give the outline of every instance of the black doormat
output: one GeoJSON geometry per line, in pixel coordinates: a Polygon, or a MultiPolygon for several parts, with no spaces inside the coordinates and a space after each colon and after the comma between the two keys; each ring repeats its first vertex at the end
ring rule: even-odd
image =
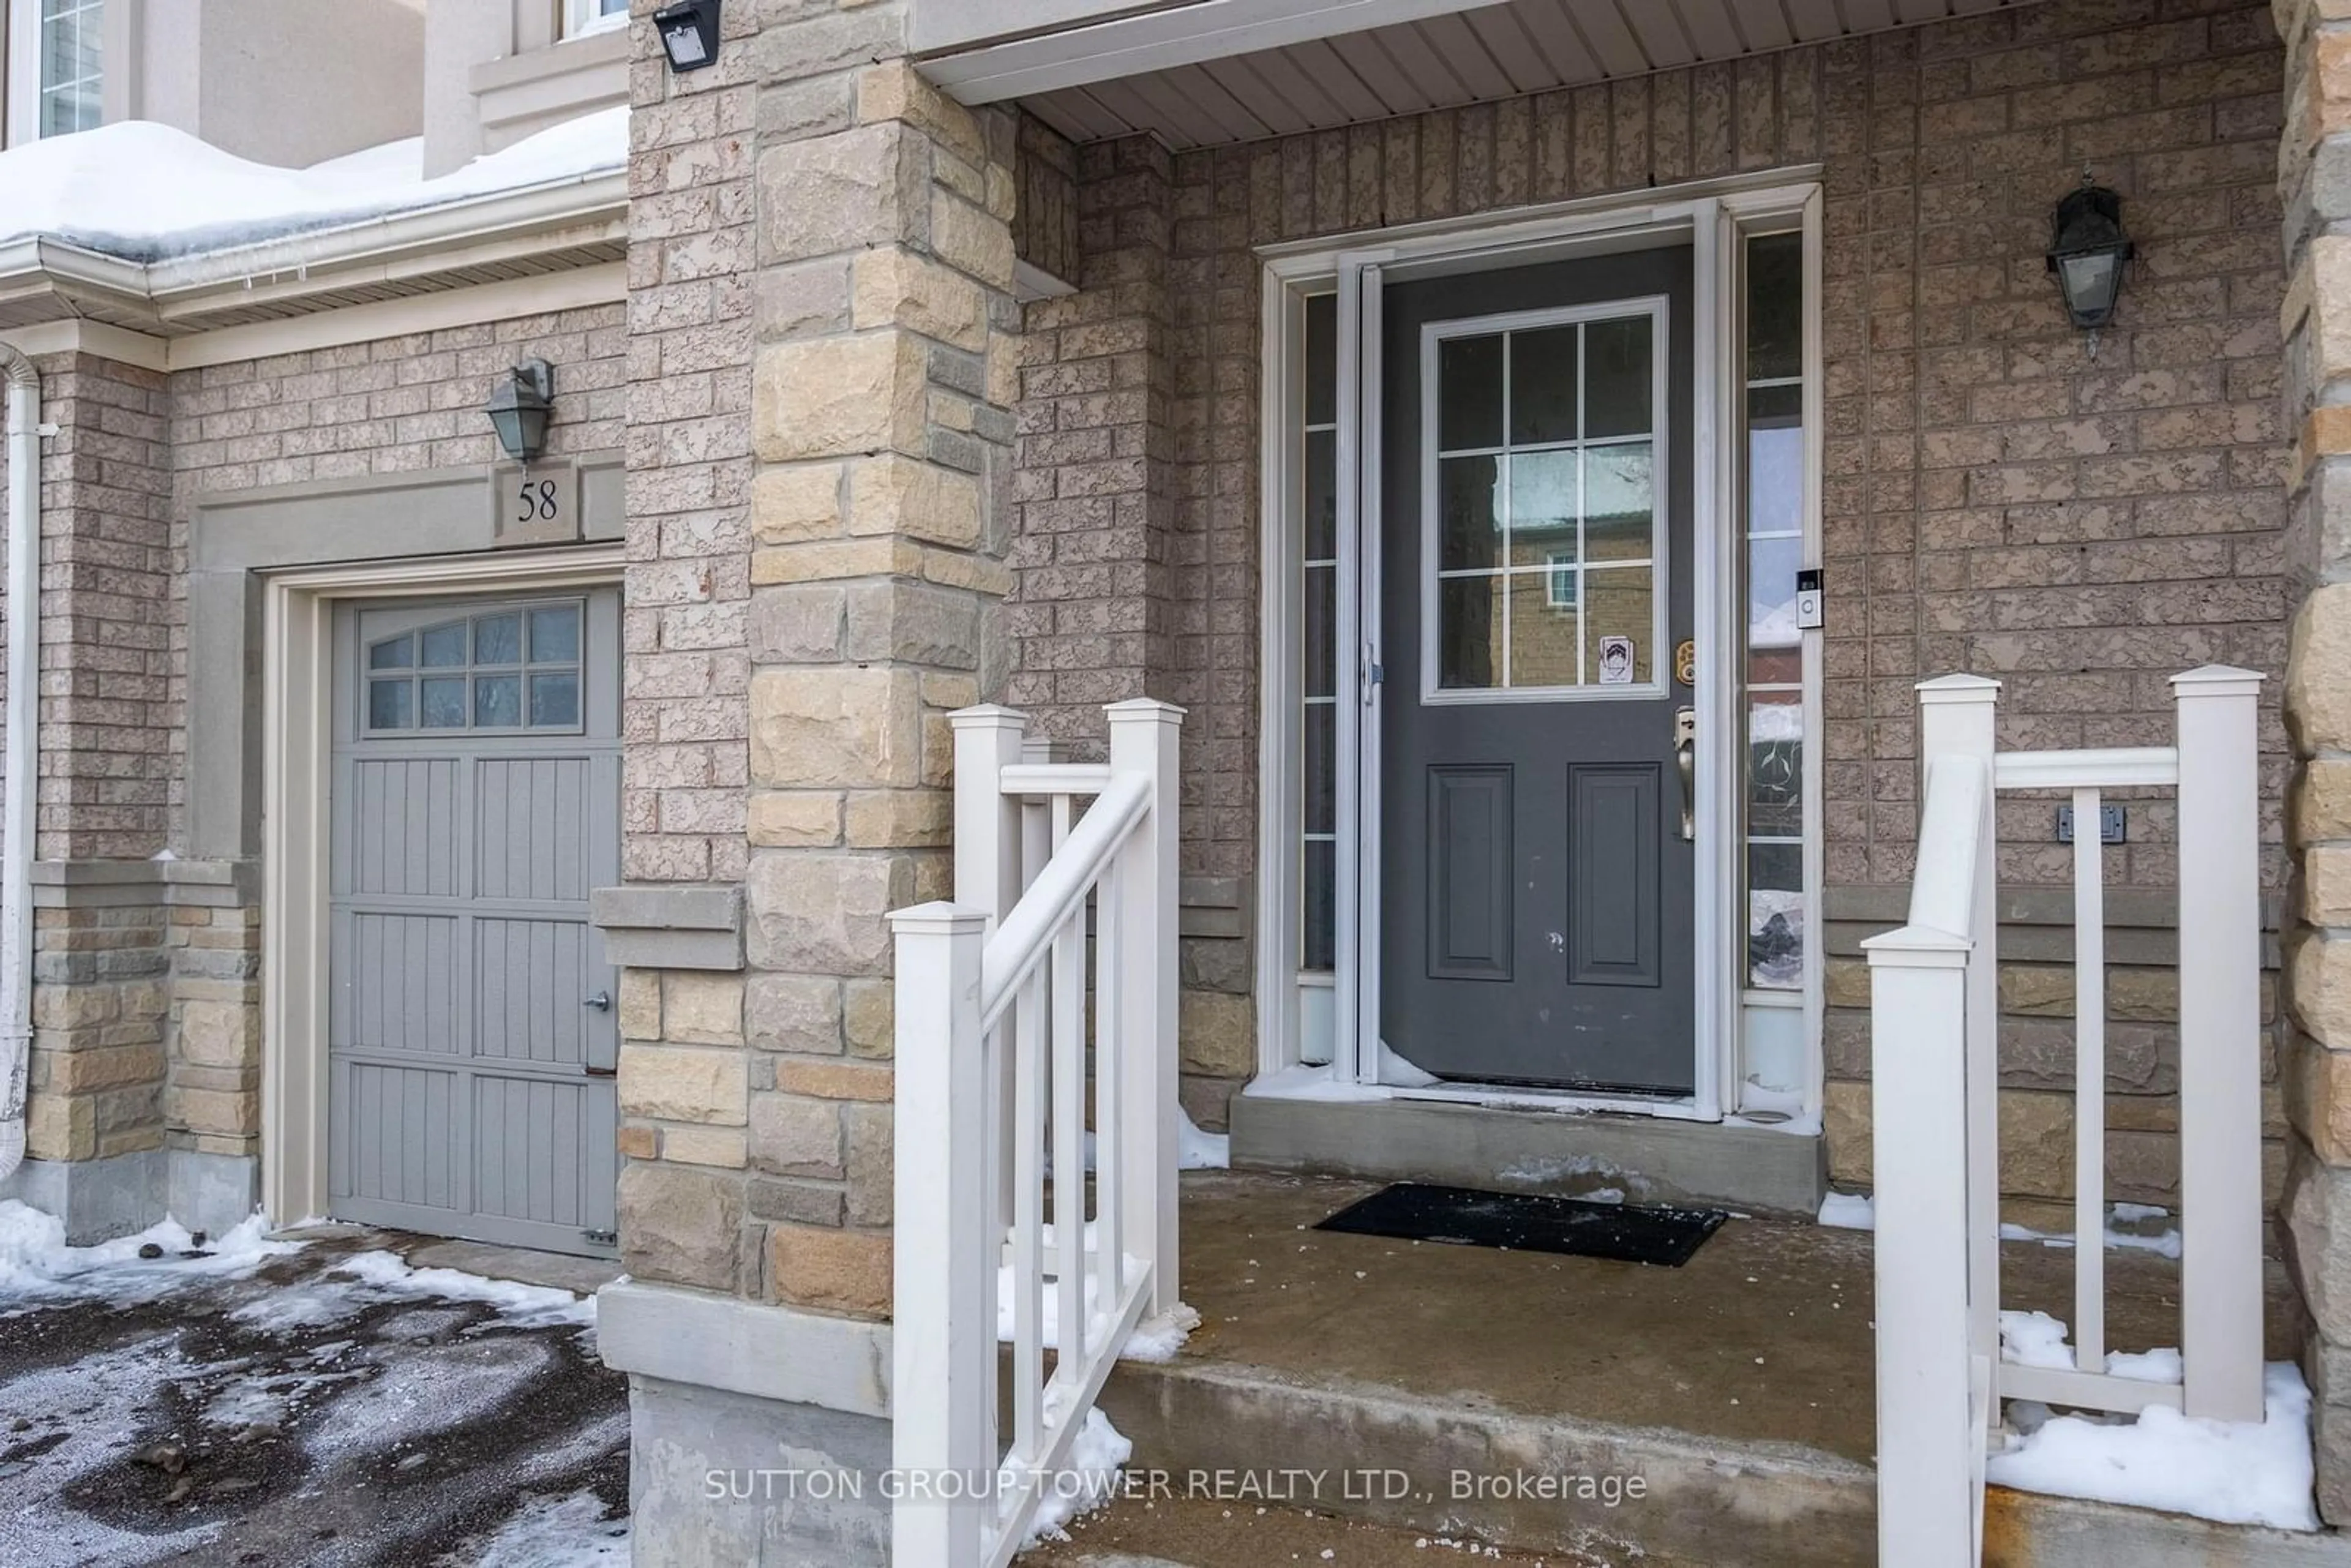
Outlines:
{"type": "Polygon", "coordinates": [[[1670,1267],[1681,1267],[1729,1216],[1722,1210],[1627,1206],[1533,1194],[1505,1194],[1405,1182],[1390,1186],[1322,1221],[1315,1228],[1435,1242],[1589,1257],[1670,1267]]]}

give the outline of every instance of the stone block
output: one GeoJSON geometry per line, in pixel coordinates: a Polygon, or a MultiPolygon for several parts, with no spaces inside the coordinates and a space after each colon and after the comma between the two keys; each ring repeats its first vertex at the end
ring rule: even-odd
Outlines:
{"type": "Polygon", "coordinates": [[[1251,998],[1215,991],[1184,990],[1178,998],[1179,1062],[1185,1071],[1222,1077],[1245,1077],[1255,1073],[1257,1066],[1256,1017],[1251,998]]]}
{"type": "MultiPolygon", "coordinates": [[[[2351,748],[2351,583],[2328,583],[2313,590],[2294,619],[2289,644],[2284,704],[2286,726],[2304,755],[2351,748]]],[[[2346,302],[2345,330],[2351,334],[2351,302],[2346,302]]]]}
{"type": "Polygon", "coordinates": [[[977,481],[971,476],[931,463],[891,453],[857,462],[851,469],[848,521],[850,532],[859,535],[896,535],[960,549],[977,548],[981,539],[981,506],[977,481]]]}
{"type": "Polygon", "coordinates": [[[917,674],[903,668],[767,668],[755,671],[750,681],[750,778],[755,785],[783,788],[910,787],[920,783],[923,707],[917,674]]]}
{"type": "Polygon", "coordinates": [[[889,1103],[893,1095],[893,1071],[888,1065],[844,1060],[785,1056],[777,1060],[776,1082],[778,1091],[829,1100],[889,1103]]]}
{"type": "Polygon", "coordinates": [[[225,1091],[174,1087],[170,1093],[170,1118],[173,1127],[194,1133],[240,1136],[255,1134],[259,1128],[260,1097],[257,1091],[225,1091]]]}
{"type": "Polygon", "coordinates": [[[752,1103],[749,1152],[752,1164],[759,1170],[778,1175],[839,1179],[844,1171],[842,1107],[834,1102],[769,1093],[758,1096],[752,1103]]]}
{"type": "Polygon", "coordinates": [[[632,1162],[622,1170],[618,1186],[618,1222],[623,1265],[632,1277],[731,1291],[737,1288],[743,1222],[742,1178],[682,1164],[632,1162]]]}
{"type": "Polygon", "coordinates": [[[856,979],[848,981],[843,988],[843,1033],[849,1051],[867,1059],[886,1059],[894,1055],[894,987],[887,980],[856,979]]]}
{"type": "Polygon", "coordinates": [[[2303,765],[2290,793],[2293,842],[2309,844],[2335,839],[2351,839],[2351,758],[2312,758],[2303,765]]]}
{"type": "Polygon", "coordinates": [[[190,1000],[181,1007],[176,1051],[183,1061],[204,1066],[243,1067],[256,1062],[259,1029],[257,1008],[212,1000],[190,1000]]]}
{"type": "Polygon", "coordinates": [[[661,988],[662,973],[657,970],[632,968],[622,971],[618,998],[620,1030],[622,1039],[651,1041],[662,1039],[661,988]]]}
{"type": "Polygon", "coordinates": [[[643,1124],[628,1124],[621,1127],[616,1135],[616,1149],[627,1159],[650,1160],[658,1157],[660,1142],[658,1129],[643,1124]]]}
{"type": "Polygon", "coordinates": [[[165,1055],[160,1045],[149,1043],[36,1054],[42,1089],[58,1093],[83,1093],[164,1082],[167,1069],[165,1055]]]}
{"type": "Polygon", "coordinates": [[[764,460],[776,463],[856,455],[884,449],[919,455],[927,448],[927,372],[922,338],[893,329],[850,336],[791,340],[763,346],[753,359],[753,438],[756,454],[764,460]]]}
{"type": "Polygon", "coordinates": [[[845,628],[846,593],[842,587],[818,582],[762,586],[752,594],[749,622],[749,648],[755,663],[830,664],[839,659],[845,628]]]}
{"type": "Polygon", "coordinates": [[[89,1097],[36,1092],[30,1097],[27,1109],[26,1152],[31,1160],[75,1161],[94,1158],[98,1151],[97,1106],[89,1097]]]}
{"type": "Polygon", "coordinates": [[[1874,1143],[1871,1089],[1866,1082],[1834,1080],[1825,1085],[1823,1105],[1823,1133],[1827,1147],[1830,1179],[1839,1186],[1867,1186],[1874,1181],[1874,1143]]]}
{"type": "Polygon", "coordinates": [[[953,812],[953,794],[943,790],[854,791],[847,797],[846,841],[854,848],[891,848],[947,845],[949,841],[953,812]]]}
{"type": "Polygon", "coordinates": [[[886,1318],[891,1307],[892,1247],[890,1235],[787,1224],[772,1227],[768,1239],[768,1276],[772,1296],[779,1301],[867,1318],[886,1318]]]}
{"type": "Polygon", "coordinates": [[[764,852],[752,855],[747,883],[749,920],[747,949],[753,967],[796,975],[878,976],[889,973],[891,940],[883,917],[889,910],[914,903],[914,867],[904,857],[809,852],[764,852]]]}
{"type": "Polygon", "coordinates": [[[815,791],[758,791],[747,798],[747,840],[755,848],[831,848],[841,842],[841,797],[838,793],[815,791]]]}
{"type": "Polygon", "coordinates": [[[747,1163],[747,1137],[743,1129],[704,1127],[673,1127],[664,1130],[661,1139],[662,1157],[674,1163],[735,1169],[743,1168],[747,1163]]]}
{"type": "Polygon", "coordinates": [[[845,1190],[835,1182],[788,1179],[755,1179],[749,1184],[748,1197],[751,1213],[758,1219],[800,1225],[839,1228],[845,1220],[845,1190]]]}
{"type": "Polygon", "coordinates": [[[842,1005],[841,983],[826,977],[756,973],[747,985],[747,1019],[750,1042],[760,1049],[822,1054],[839,1054],[842,1048],[842,1005]]]}
{"type": "Polygon", "coordinates": [[[661,1038],[673,1042],[727,1045],[742,1044],[744,982],[740,975],[693,971],[672,971],[664,976],[664,1032],[661,1038]]]}
{"type": "Polygon", "coordinates": [[[758,161],[758,257],[763,264],[789,263],[836,253],[893,244],[907,236],[908,225],[924,222],[927,186],[924,141],[895,122],[884,121],[826,135],[783,141],[766,150],[758,161]]]}
{"type": "Polygon", "coordinates": [[[753,481],[749,515],[753,538],[762,545],[778,545],[836,537],[841,532],[843,513],[842,466],[836,463],[820,463],[763,468],[753,481]]]}
{"type": "Polygon", "coordinates": [[[855,257],[852,286],[852,323],[857,329],[895,326],[976,353],[987,348],[988,330],[986,292],[969,277],[915,252],[898,246],[879,246],[855,257]]]}
{"type": "Polygon", "coordinates": [[[747,1061],[740,1051],[722,1049],[656,1046],[627,1043],[621,1049],[618,1075],[619,1103],[622,1115],[739,1127],[747,1122],[747,1061]]]}
{"type": "Polygon", "coordinates": [[[842,1108],[848,1135],[846,1220],[852,1226],[887,1227],[893,1223],[894,1181],[893,1107],[884,1104],[857,1103],[842,1108]]]}
{"type": "Polygon", "coordinates": [[[2351,1050],[2351,939],[2335,938],[2316,932],[2305,932],[2293,944],[2286,957],[2289,994],[2294,1016],[2304,1030],[2323,1044],[2336,1050],[2351,1050]]]}
{"type": "Polygon", "coordinates": [[[861,125],[901,120],[930,136],[967,162],[981,162],[987,158],[986,141],[972,110],[940,93],[906,59],[885,60],[858,73],[855,90],[856,114],[861,125]]]}
{"type": "Polygon", "coordinates": [[[946,191],[934,188],[929,211],[929,245],[934,255],[989,287],[1008,292],[1012,287],[1015,257],[1010,225],[983,207],[946,191]]]}

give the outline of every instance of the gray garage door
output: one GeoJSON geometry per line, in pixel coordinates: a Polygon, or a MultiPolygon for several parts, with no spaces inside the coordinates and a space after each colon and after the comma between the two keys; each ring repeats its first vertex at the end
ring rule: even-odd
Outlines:
{"type": "Polygon", "coordinates": [[[615,1174],[616,977],[587,918],[590,888],[619,881],[619,594],[607,589],[538,598],[339,610],[332,782],[329,1162],[334,1218],[589,1255],[611,1250],[615,1174]]]}

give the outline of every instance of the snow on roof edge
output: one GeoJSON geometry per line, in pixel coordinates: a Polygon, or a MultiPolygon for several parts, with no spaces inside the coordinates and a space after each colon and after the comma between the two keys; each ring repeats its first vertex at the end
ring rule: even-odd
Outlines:
{"type": "Polygon", "coordinates": [[[49,238],[116,261],[146,263],[189,258],[360,226],[389,218],[572,183],[623,170],[628,155],[628,109],[619,105],[557,125],[431,181],[371,161],[353,171],[350,156],[308,170],[281,169],[241,160],[167,126],[131,120],[0,152],[0,244],[49,238]]]}

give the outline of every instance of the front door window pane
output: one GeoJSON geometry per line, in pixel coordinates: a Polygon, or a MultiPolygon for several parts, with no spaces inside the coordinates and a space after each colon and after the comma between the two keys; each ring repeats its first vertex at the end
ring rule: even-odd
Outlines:
{"type": "Polygon", "coordinates": [[[1662,679],[1656,639],[1657,534],[1663,517],[1656,465],[1652,319],[1646,314],[1442,340],[1436,357],[1439,446],[1435,455],[1433,676],[1436,690],[1558,692],[1621,687],[1652,688],[1662,679]],[[1457,440],[1480,444],[1498,428],[1509,435],[1499,450],[1455,450],[1457,440]]]}

